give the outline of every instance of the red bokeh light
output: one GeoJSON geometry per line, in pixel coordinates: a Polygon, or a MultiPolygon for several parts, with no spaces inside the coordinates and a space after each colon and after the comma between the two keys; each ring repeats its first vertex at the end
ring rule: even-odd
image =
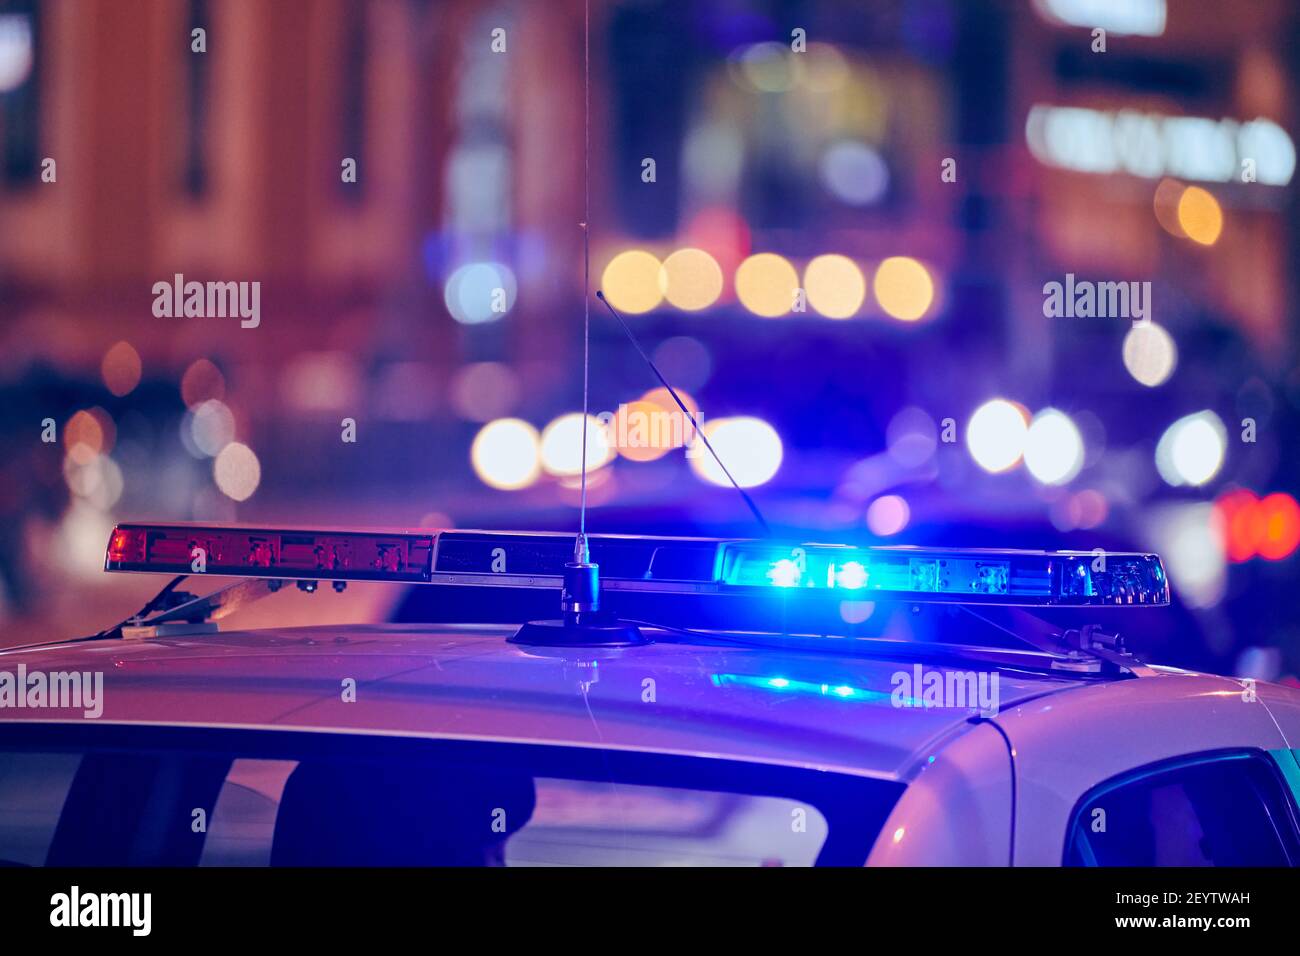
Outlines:
{"type": "Polygon", "coordinates": [[[1300,545],[1300,506],[1291,495],[1278,492],[1259,499],[1251,490],[1235,489],[1222,495],[1215,503],[1220,532],[1228,559],[1237,564],[1258,556],[1271,560],[1280,560],[1294,553],[1300,545]]]}
{"type": "Polygon", "coordinates": [[[1300,506],[1291,495],[1283,493],[1268,494],[1254,509],[1262,515],[1258,520],[1263,529],[1258,547],[1259,555],[1270,560],[1280,560],[1292,554],[1300,544],[1300,506]]]}

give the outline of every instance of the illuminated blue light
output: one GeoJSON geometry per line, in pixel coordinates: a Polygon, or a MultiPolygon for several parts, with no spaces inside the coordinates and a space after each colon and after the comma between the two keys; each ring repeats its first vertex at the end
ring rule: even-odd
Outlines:
{"type": "Polygon", "coordinates": [[[861,548],[818,544],[783,546],[753,542],[726,542],[720,557],[719,581],[726,589],[777,588],[798,589],[788,597],[800,601],[806,592],[840,592],[871,600],[891,594],[906,595],[910,599],[959,603],[1052,604],[1143,604],[1161,606],[1169,603],[1168,586],[1158,556],[1134,553],[1107,553],[1105,566],[1092,567],[1093,555],[1079,552],[1044,552],[888,547],[861,548]]]}
{"type": "Polygon", "coordinates": [[[852,590],[856,590],[865,587],[868,577],[867,571],[860,562],[851,561],[845,563],[838,571],[835,576],[835,581],[839,587],[852,590]]]}
{"type": "Polygon", "coordinates": [[[795,680],[782,677],[765,677],[748,675],[715,674],[710,677],[715,686],[741,686],[769,692],[816,696],[834,700],[857,701],[876,703],[892,703],[892,693],[883,691],[875,691],[844,684],[820,683],[795,680]]]}
{"type": "Polygon", "coordinates": [[[775,587],[793,587],[798,586],[802,573],[798,563],[790,559],[781,559],[772,563],[766,575],[775,587]]]}

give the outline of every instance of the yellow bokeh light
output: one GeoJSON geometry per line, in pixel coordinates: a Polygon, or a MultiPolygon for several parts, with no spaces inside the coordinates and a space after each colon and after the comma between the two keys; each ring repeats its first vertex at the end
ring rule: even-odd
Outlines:
{"type": "Polygon", "coordinates": [[[717,301],[723,290],[723,273],[716,260],[706,251],[696,248],[684,248],[674,252],[666,258],[659,272],[659,289],[669,303],[682,310],[695,311],[709,307],[717,301]]]}
{"type": "MultiPolygon", "coordinates": [[[[647,391],[641,396],[640,400],[653,403],[664,409],[680,411],[680,408],[667,388],[661,386],[647,391]]],[[[698,402],[687,392],[677,387],[676,393],[692,416],[698,417],[699,413],[698,402]]]]}
{"type": "Polygon", "coordinates": [[[1153,195],[1153,210],[1159,224],[1168,233],[1179,238],[1186,238],[1186,234],[1178,221],[1178,203],[1186,187],[1181,181],[1165,176],[1157,185],[1153,195]]]}
{"type": "Polygon", "coordinates": [[[632,249],[618,254],[608,263],[603,272],[601,282],[602,289],[609,302],[621,311],[633,314],[647,313],[657,307],[663,299],[663,293],[660,288],[660,262],[654,255],[644,250],[632,249]]]}
{"type": "Polygon", "coordinates": [[[1202,245],[1213,245],[1220,236],[1223,225],[1223,214],[1219,204],[1212,194],[1201,188],[1195,186],[1186,188],[1179,199],[1177,209],[1178,223],[1189,238],[1202,245]]]}
{"type": "Polygon", "coordinates": [[[792,264],[781,256],[770,253],[760,253],[747,258],[738,267],[735,279],[737,296],[746,309],[758,315],[766,317],[775,317],[784,315],[792,309],[799,286],[799,278],[792,264]]]}
{"type": "Polygon", "coordinates": [[[818,256],[809,262],[804,272],[804,284],[809,304],[822,315],[837,319],[849,318],[856,314],[864,301],[866,290],[865,280],[860,270],[853,261],[842,255],[829,254],[818,256]]]}
{"type": "Polygon", "coordinates": [[[892,317],[905,321],[914,321],[922,317],[934,302],[934,285],[929,273],[921,263],[911,257],[897,256],[885,259],[879,266],[873,280],[873,292],[882,309],[892,317]]]}
{"type": "Polygon", "coordinates": [[[611,442],[616,451],[629,460],[643,462],[659,458],[678,445],[674,441],[674,430],[681,434],[681,411],[675,408],[676,418],[670,411],[651,401],[639,400],[621,405],[611,424],[611,442]]]}

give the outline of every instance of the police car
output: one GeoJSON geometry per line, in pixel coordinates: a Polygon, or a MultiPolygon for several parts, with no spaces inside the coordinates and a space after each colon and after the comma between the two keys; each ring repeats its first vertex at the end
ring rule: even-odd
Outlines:
{"type": "Polygon", "coordinates": [[[12,865],[1130,865],[1293,865],[1300,862],[1300,692],[1141,662],[1107,620],[1116,605],[1158,615],[1170,599],[1164,569],[1156,555],[860,547],[716,539],[450,531],[404,533],[122,524],[107,542],[106,571],[175,575],[137,616],[91,637],[0,652],[0,862],[12,865]],[[229,630],[234,611],[288,587],[342,589],[351,581],[387,581],[405,592],[398,624],[229,630]],[[180,587],[208,575],[223,581],[201,597],[180,587]],[[531,620],[537,608],[559,610],[557,620],[531,620]]]}

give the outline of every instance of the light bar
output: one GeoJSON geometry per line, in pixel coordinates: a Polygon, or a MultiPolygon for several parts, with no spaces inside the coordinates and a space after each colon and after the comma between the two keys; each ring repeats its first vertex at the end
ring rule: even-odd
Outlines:
{"type": "Polygon", "coordinates": [[[1159,556],[1146,554],[892,547],[860,548],[837,545],[774,546],[758,542],[722,544],[722,581],[730,587],[804,589],[870,599],[885,596],[917,601],[1027,605],[1167,604],[1170,598],[1167,580],[1159,556]]]}
{"type": "Polygon", "coordinates": [[[202,566],[202,573],[245,577],[428,582],[434,535],[426,534],[268,530],[204,526],[166,526],[121,524],[111,534],[106,554],[105,571],[140,571],[188,574],[202,566]]]}
{"type": "MultiPolygon", "coordinates": [[[[894,600],[914,602],[1019,605],[1167,605],[1169,586],[1159,557],[1154,554],[844,546],[820,544],[786,545],[767,542],[680,537],[589,535],[591,560],[599,565],[604,589],[683,595],[767,596],[784,600],[894,600]]],[[[189,573],[261,578],[346,580],[557,589],[573,552],[573,534],[445,530],[420,532],[281,530],[211,526],[122,524],[111,533],[105,560],[106,571],[189,573]]]]}

